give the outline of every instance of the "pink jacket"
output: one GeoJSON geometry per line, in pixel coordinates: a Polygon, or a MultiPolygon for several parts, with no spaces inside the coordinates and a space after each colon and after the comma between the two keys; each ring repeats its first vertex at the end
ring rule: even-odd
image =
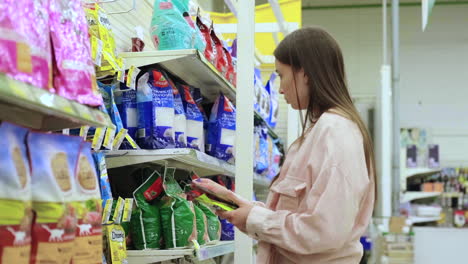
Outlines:
{"type": "Polygon", "coordinates": [[[257,264],[286,264],[290,263],[303,264],[358,264],[364,251],[358,239],[366,230],[372,214],[374,202],[374,178],[369,179],[365,159],[362,136],[356,124],[349,120],[333,113],[324,113],[315,125],[306,135],[302,144],[294,143],[290,149],[278,179],[273,185],[265,207],[255,206],[250,213],[247,220],[247,233],[259,241],[257,264]]]}

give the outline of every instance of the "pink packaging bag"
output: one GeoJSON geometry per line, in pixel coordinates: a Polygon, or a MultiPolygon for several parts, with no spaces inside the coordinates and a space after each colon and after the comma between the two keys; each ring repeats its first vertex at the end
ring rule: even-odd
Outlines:
{"type": "Polygon", "coordinates": [[[100,106],[103,102],[102,98],[98,91],[95,76],[94,64],[92,63],[90,44],[88,33],[88,27],[83,8],[80,0],[49,0],[50,4],[49,12],[52,43],[55,57],[54,66],[54,84],[58,94],[68,99],[75,100],[80,103],[95,106],[100,106]]]}
{"type": "Polygon", "coordinates": [[[48,0],[2,0],[0,3],[0,71],[5,73],[11,77],[21,81],[29,83],[35,86],[53,91],[52,87],[51,68],[51,50],[49,34],[49,21],[47,10],[48,0]]]}

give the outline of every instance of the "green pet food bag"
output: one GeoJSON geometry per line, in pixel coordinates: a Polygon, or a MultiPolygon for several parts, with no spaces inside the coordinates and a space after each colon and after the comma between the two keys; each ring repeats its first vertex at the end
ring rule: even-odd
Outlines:
{"type": "Polygon", "coordinates": [[[221,224],[217,215],[210,209],[206,206],[202,204],[198,203],[197,206],[200,210],[202,210],[206,217],[207,221],[207,229],[209,237],[210,242],[215,241],[219,241],[221,237],[221,224]]]}

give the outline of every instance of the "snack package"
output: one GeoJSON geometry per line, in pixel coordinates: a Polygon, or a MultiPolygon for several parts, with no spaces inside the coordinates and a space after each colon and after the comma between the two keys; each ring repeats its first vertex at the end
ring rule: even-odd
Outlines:
{"type": "Polygon", "coordinates": [[[102,104],[102,99],[98,91],[96,83],[94,65],[91,56],[90,40],[89,40],[87,23],[81,2],[80,0],[60,1],[62,0],[50,0],[49,8],[51,36],[54,54],[54,84],[58,94],[68,99],[75,100],[83,104],[94,106],[98,106],[102,104]]]}
{"type": "Polygon", "coordinates": [[[161,230],[161,218],[159,208],[153,201],[161,196],[163,189],[163,183],[162,179],[157,171],[153,171],[148,179],[139,187],[133,193],[134,198],[137,207],[132,214],[131,223],[132,237],[135,248],[139,250],[146,249],[161,249],[161,237],[162,239],[161,230]]]}
{"type": "Polygon", "coordinates": [[[138,82],[137,100],[138,116],[138,124],[137,141],[140,146],[145,149],[156,149],[175,148],[174,121],[175,114],[174,105],[174,100],[172,88],[162,72],[158,70],[154,69],[143,75],[138,82]]]}
{"type": "Polygon", "coordinates": [[[29,1],[21,0],[17,1],[5,0],[0,6],[0,11],[1,15],[0,20],[0,51],[0,72],[3,72],[15,79],[32,84],[34,86],[53,91],[52,82],[51,49],[49,34],[49,18],[46,4],[39,1],[29,1]]]}
{"type": "Polygon", "coordinates": [[[175,148],[187,148],[187,138],[186,134],[187,128],[187,122],[184,107],[180,93],[173,81],[168,77],[166,77],[168,80],[173,92],[174,100],[174,106],[175,114],[174,121],[175,143],[175,148]]]}
{"type": "Polygon", "coordinates": [[[166,196],[163,197],[160,203],[161,216],[164,240],[166,244],[166,248],[183,248],[189,246],[192,241],[197,239],[197,236],[195,215],[192,210],[190,203],[186,200],[186,196],[181,188],[175,180],[174,177],[175,168],[167,168],[166,166],[164,176],[164,182],[163,184],[166,196]]]}
{"type": "Polygon", "coordinates": [[[134,90],[128,90],[115,95],[115,99],[118,110],[124,127],[128,130],[128,134],[132,139],[136,139],[136,135],[138,128],[137,102],[137,92],[134,90]]]}
{"type": "Polygon", "coordinates": [[[206,215],[204,213],[199,206],[192,204],[193,206],[194,211],[196,219],[197,239],[197,241],[199,245],[203,245],[210,241],[209,235],[208,232],[208,224],[206,215]]]}
{"type": "Polygon", "coordinates": [[[94,162],[91,151],[91,143],[87,142],[82,142],[76,172],[75,182],[76,188],[74,205],[78,221],[78,227],[75,234],[76,236],[75,241],[74,254],[72,263],[77,264],[96,264],[101,263],[102,257],[101,255],[103,251],[102,246],[102,229],[101,222],[102,208],[100,199],[101,197],[99,187],[98,179],[94,162]]]}
{"type": "Polygon", "coordinates": [[[270,109],[268,119],[266,119],[268,124],[271,128],[275,128],[277,123],[278,116],[279,110],[279,95],[278,91],[274,88],[274,83],[277,76],[277,74],[276,73],[272,73],[269,80],[266,85],[265,88],[270,95],[270,109]]]}
{"type": "Polygon", "coordinates": [[[197,205],[203,212],[207,220],[207,229],[210,243],[211,242],[219,241],[221,237],[221,224],[218,218],[214,212],[209,208],[203,204],[199,203],[197,205]]]}
{"type": "Polygon", "coordinates": [[[191,91],[189,86],[185,85],[178,85],[178,88],[181,95],[186,117],[187,124],[186,125],[187,147],[195,149],[204,152],[205,150],[204,129],[203,116],[200,111],[195,101],[192,96],[191,91]]]}
{"type": "Polygon", "coordinates": [[[236,110],[228,98],[221,94],[219,95],[213,106],[210,118],[209,126],[208,143],[209,148],[207,153],[217,158],[231,163],[235,163],[235,152],[234,147],[235,143],[236,117],[236,110]]]}
{"type": "Polygon", "coordinates": [[[195,29],[191,27],[184,17],[182,12],[169,0],[155,0],[150,34],[151,34],[154,46],[158,50],[166,50],[189,49],[196,48],[201,51],[205,50],[203,44],[200,44],[201,38],[197,36],[195,29]]]}
{"type": "Polygon", "coordinates": [[[77,165],[82,138],[76,137],[72,137],[60,134],[29,133],[27,140],[31,165],[32,191],[33,209],[36,214],[35,222],[33,226],[32,237],[31,263],[70,263],[74,254],[74,246],[75,232],[77,228],[77,214],[80,214],[73,205],[76,189],[74,178],[75,179],[77,165]]]}
{"type": "Polygon", "coordinates": [[[212,26],[210,34],[212,39],[212,45],[214,45],[214,49],[216,50],[216,60],[214,65],[223,76],[226,76],[228,71],[228,64],[227,60],[226,55],[223,49],[223,45],[221,41],[216,34],[213,27],[212,26]]]}
{"type": "Polygon", "coordinates": [[[93,156],[97,170],[98,175],[101,194],[101,198],[103,201],[102,205],[104,206],[105,202],[109,199],[112,199],[112,193],[108,175],[106,162],[105,159],[105,153],[103,152],[95,152],[94,151],[93,156]]]}
{"type": "Polygon", "coordinates": [[[116,90],[116,85],[106,85],[98,81],[99,91],[102,96],[105,107],[112,121],[116,127],[116,131],[118,132],[123,128],[124,128],[121,116],[120,115],[119,110],[117,107],[115,100],[114,93],[115,88],[116,90]]]}
{"type": "Polygon", "coordinates": [[[31,181],[30,170],[25,142],[26,135],[29,130],[4,122],[0,124],[0,146],[2,150],[0,154],[0,234],[2,239],[0,239],[0,263],[8,263],[29,264],[30,260],[31,238],[31,227],[33,215],[31,207],[31,181]]]}
{"type": "Polygon", "coordinates": [[[256,164],[255,169],[256,173],[262,175],[266,175],[268,172],[270,158],[268,150],[267,129],[263,126],[258,126],[257,128],[256,126],[258,138],[258,146],[256,149],[256,153],[255,158],[256,164]]]}
{"type": "Polygon", "coordinates": [[[215,65],[216,59],[216,49],[213,49],[213,46],[211,37],[210,32],[210,28],[204,24],[200,16],[200,14],[197,14],[196,23],[205,41],[206,45],[206,47],[204,51],[204,56],[214,65],[215,65]]]}

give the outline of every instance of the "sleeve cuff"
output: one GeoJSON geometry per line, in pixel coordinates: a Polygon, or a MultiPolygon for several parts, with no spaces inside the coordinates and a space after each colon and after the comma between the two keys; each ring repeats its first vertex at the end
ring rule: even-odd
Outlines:
{"type": "Polygon", "coordinates": [[[265,223],[267,222],[267,218],[272,214],[272,211],[266,208],[258,206],[254,206],[251,210],[247,219],[246,225],[247,233],[248,235],[257,240],[262,240],[261,238],[265,228],[265,223]]]}

